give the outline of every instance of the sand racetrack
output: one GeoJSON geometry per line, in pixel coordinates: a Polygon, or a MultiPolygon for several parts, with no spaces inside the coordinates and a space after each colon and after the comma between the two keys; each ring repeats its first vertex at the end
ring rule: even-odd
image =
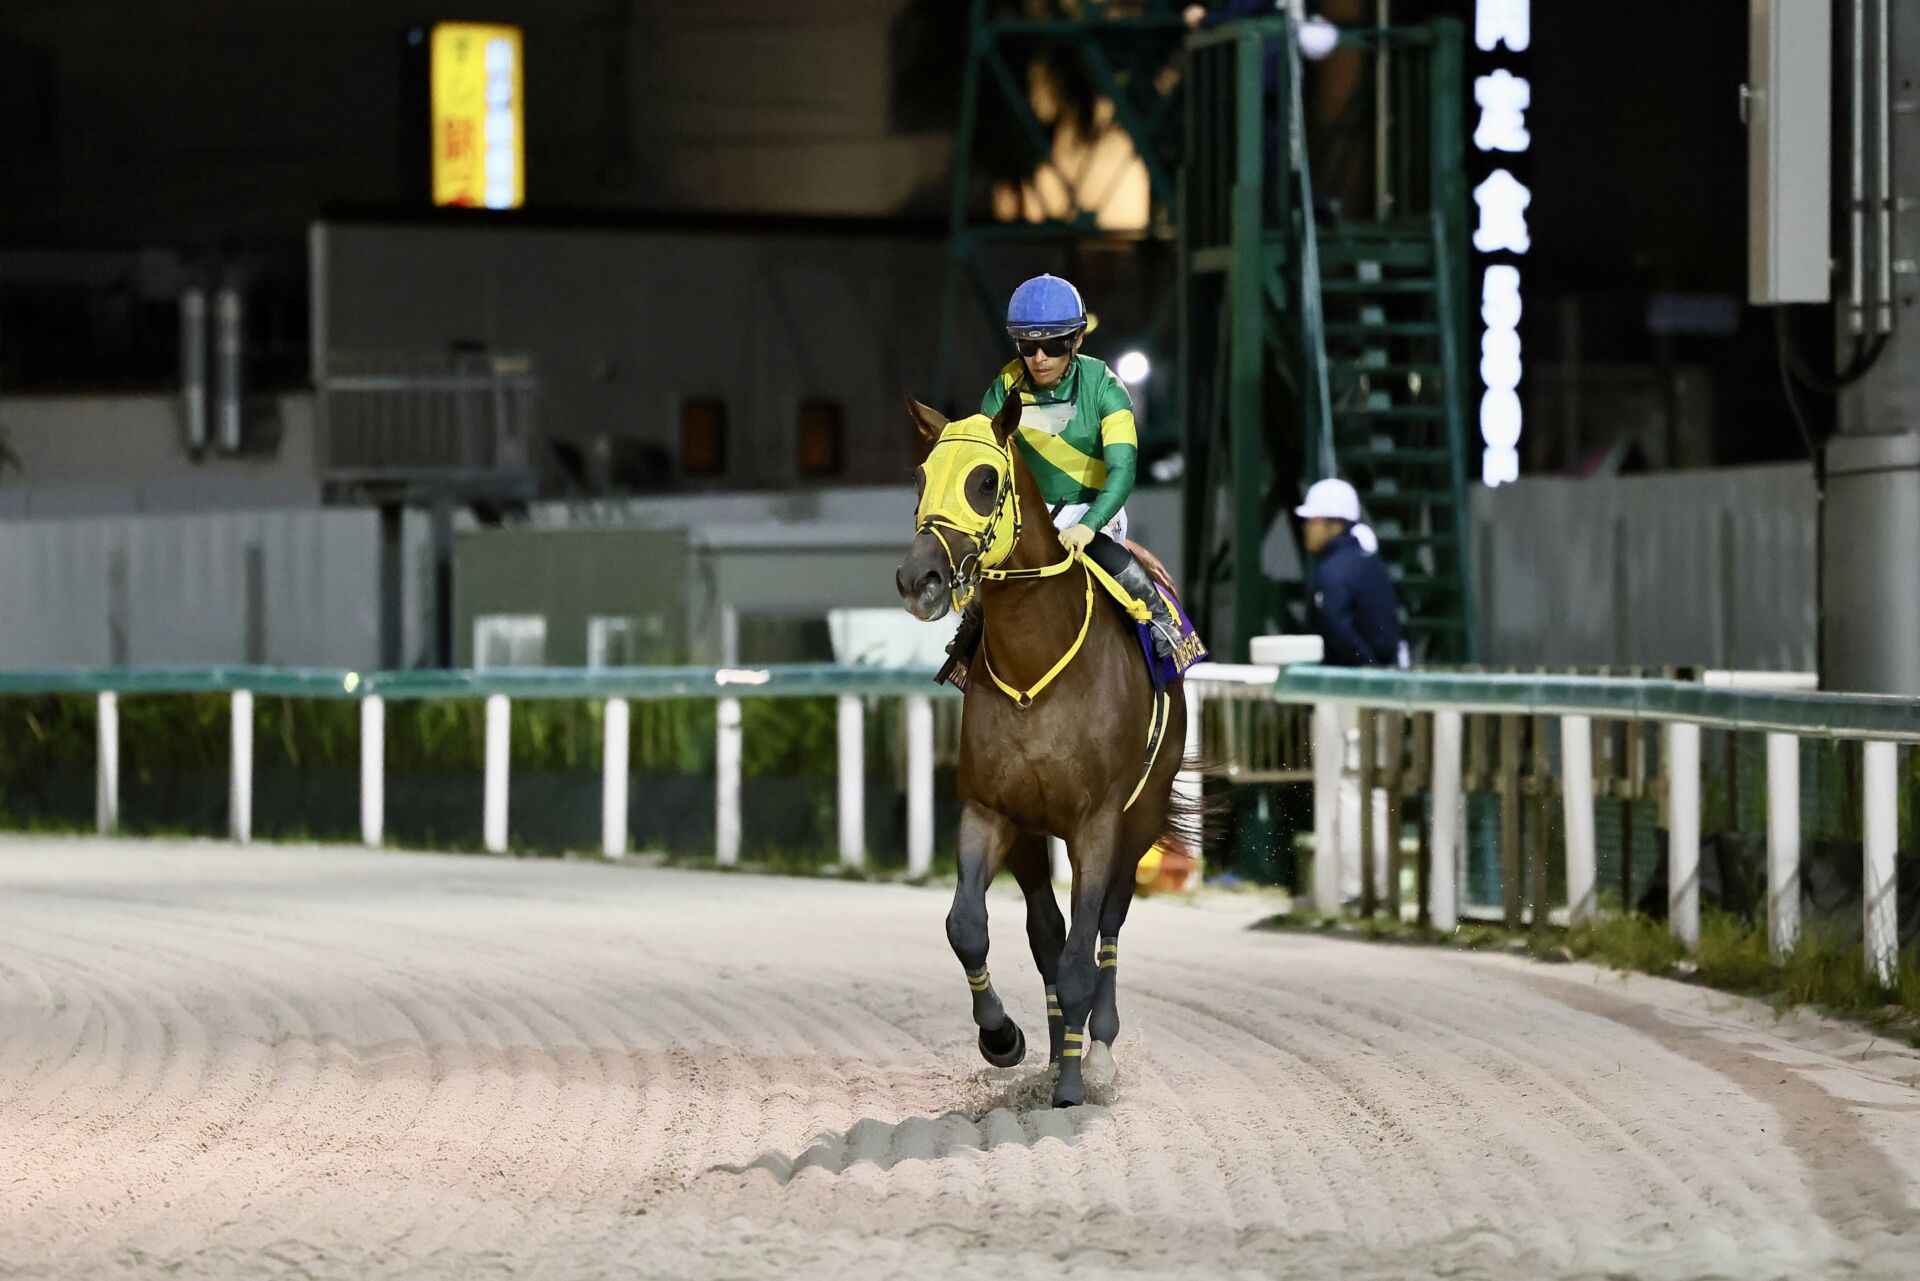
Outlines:
{"type": "MultiPolygon", "coordinates": [[[[1920,1239],[1920,1056],[1852,1029],[1667,982],[1529,962],[1247,930],[1268,905],[1233,896],[1138,904],[1121,947],[1123,1033],[1102,1107],[1049,1111],[1042,1065],[993,1073],[976,1056],[964,982],[942,936],[945,890],[560,863],[296,849],[15,839],[0,842],[0,1276],[819,1277],[1289,1276],[1913,1276],[1920,1239]]],[[[1014,895],[995,893],[993,970],[1010,1008],[1044,1047],[1042,1000],[1014,895]]]]}

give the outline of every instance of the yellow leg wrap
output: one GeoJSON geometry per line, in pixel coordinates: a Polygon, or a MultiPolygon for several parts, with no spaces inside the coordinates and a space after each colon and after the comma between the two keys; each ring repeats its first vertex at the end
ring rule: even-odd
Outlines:
{"type": "Polygon", "coordinates": [[[969,973],[966,977],[970,990],[977,993],[987,991],[990,985],[990,977],[987,970],[983,969],[977,975],[969,973]]]}
{"type": "Polygon", "coordinates": [[[1065,1042],[1063,1050],[1063,1057],[1084,1057],[1084,1033],[1079,1031],[1067,1031],[1064,1038],[1065,1042]]]}

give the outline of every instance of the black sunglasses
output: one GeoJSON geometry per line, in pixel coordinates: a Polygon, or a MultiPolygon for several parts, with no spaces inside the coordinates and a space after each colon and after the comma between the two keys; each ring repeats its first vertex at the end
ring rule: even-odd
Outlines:
{"type": "Polygon", "coordinates": [[[1067,355],[1072,351],[1077,335],[1067,335],[1045,338],[1016,340],[1016,348],[1021,356],[1029,358],[1042,353],[1055,358],[1067,355]]]}

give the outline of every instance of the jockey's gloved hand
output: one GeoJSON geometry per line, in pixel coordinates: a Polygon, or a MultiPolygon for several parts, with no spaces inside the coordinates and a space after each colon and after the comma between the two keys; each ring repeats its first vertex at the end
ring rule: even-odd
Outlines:
{"type": "Polygon", "coordinates": [[[1082,523],[1075,523],[1059,533],[1061,545],[1070,553],[1077,551],[1084,551],[1091,542],[1095,534],[1094,530],[1082,523]]]}

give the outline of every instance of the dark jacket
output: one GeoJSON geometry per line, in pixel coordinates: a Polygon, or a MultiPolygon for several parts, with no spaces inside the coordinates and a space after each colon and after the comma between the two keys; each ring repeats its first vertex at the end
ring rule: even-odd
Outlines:
{"type": "Polygon", "coordinates": [[[1388,569],[1378,556],[1365,553],[1350,530],[1339,534],[1319,555],[1311,626],[1325,639],[1325,664],[1345,666],[1397,666],[1401,640],[1396,603],[1388,569]]]}

